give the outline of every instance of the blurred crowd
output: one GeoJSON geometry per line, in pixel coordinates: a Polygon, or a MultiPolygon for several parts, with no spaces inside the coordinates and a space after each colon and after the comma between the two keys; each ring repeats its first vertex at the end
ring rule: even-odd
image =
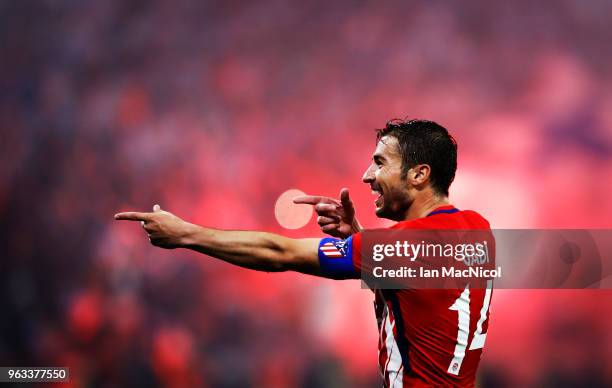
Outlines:
{"type": "MultiPolygon", "coordinates": [[[[425,2],[230,1],[129,1],[26,0],[0,2],[0,155],[0,247],[0,365],[69,366],[73,387],[155,386],[190,387],[379,386],[376,364],[377,333],[369,293],[356,282],[337,282],[293,274],[254,273],[184,251],[165,251],[150,247],[138,225],[114,223],[112,215],[121,210],[148,210],[156,203],[190,221],[220,228],[261,229],[296,237],[321,235],[314,222],[298,231],[283,230],[274,219],[274,203],[281,193],[294,187],[309,193],[336,195],[342,186],[351,189],[362,223],[370,227],[388,225],[374,216],[371,191],[359,181],[374,148],[374,130],[395,117],[427,118],[440,122],[454,134],[459,144],[459,170],[450,194],[455,206],[481,211],[496,228],[610,228],[612,209],[612,53],[610,49],[612,3],[603,1],[425,2]]],[[[603,386],[612,384],[612,291],[503,290],[495,294],[479,386],[603,386]]]]}

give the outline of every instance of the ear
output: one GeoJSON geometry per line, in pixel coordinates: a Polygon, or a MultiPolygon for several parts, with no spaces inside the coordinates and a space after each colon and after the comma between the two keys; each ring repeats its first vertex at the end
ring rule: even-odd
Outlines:
{"type": "Polygon", "coordinates": [[[424,184],[429,181],[431,171],[431,167],[427,164],[418,164],[411,168],[408,173],[408,178],[413,186],[419,186],[424,184]]]}

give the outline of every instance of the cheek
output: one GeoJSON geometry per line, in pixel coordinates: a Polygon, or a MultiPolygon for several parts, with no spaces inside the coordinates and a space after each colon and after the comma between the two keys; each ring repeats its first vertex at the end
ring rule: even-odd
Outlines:
{"type": "Polygon", "coordinates": [[[374,177],[378,184],[379,184],[383,185],[385,181],[385,175],[383,170],[378,169],[374,171],[374,177]]]}
{"type": "Polygon", "coordinates": [[[376,179],[379,185],[387,190],[390,186],[390,181],[387,173],[383,170],[379,170],[376,174],[376,179]]]}
{"type": "Polygon", "coordinates": [[[402,179],[401,178],[400,174],[392,173],[394,174],[389,174],[389,176],[387,176],[386,183],[389,192],[395,193],[398,194],[403,194],[406,190],[406,182],[402,179]]]}

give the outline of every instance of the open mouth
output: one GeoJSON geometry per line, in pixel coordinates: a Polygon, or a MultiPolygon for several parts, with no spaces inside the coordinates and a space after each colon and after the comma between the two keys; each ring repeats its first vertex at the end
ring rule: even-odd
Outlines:
{"type": "Polygon", "coordinates": [[[376,206],[380,206],[382,201],[382,196],[383,194],[381,190],[377,188],[372,187],[372,194],[376,196],[375,200],[374,202],[376,206]]]}

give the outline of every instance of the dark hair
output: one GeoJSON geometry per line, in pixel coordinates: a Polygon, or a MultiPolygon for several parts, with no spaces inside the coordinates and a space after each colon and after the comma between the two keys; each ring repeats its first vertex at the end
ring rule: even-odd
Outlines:
{"type": "Polygon", "coordinates": [[[444,127],[432,121],[424,120],[408,120],[394,119],[387,122],[385,128],[377,129],[377,143],[383,136],[392,136],[397,138],[399,145],[399,150],[402,157],[402,167],[403,175],[407,174],[408,170],[418,164],[428,164],[431,168],[430,177],[432,188],[439,193],[448,196],[449,188],[454,178],[457,167],[457,143],[444,127]]]}

